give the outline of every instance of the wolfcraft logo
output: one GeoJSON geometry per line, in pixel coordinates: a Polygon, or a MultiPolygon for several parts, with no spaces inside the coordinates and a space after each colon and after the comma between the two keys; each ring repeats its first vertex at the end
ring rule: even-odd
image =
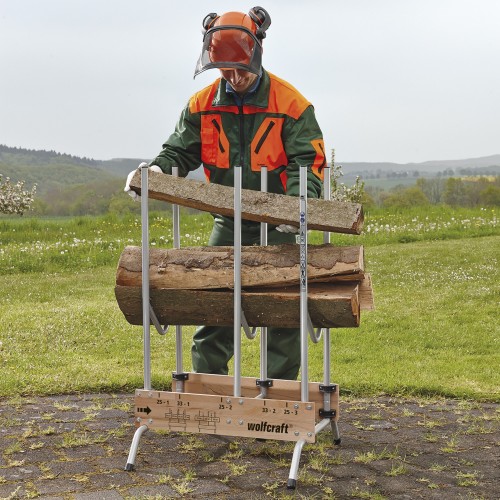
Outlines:
{"type": "Polygon", "coordinates": [[[261,423],[248,423],[248,430],[251,431],[259,432],[280,433],[288,433],[289,424],[285,423],[279,424],[270,424],[266,421],[261,421],[261,423]]]}

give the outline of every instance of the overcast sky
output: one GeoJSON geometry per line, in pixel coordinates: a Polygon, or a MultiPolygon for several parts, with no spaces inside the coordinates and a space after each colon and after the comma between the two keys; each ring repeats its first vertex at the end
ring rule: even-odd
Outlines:
{"type": "MultiPolygon", "coordinates": [[[[401,163],[476,157],[500,153],[500,0],[261,0],[273,19],[264,46],[264,67],[294,85],[315,107],[327,149],[335,148],[338,161],[392,161],[401,163]]],[[[0,0],[0,144],[61,152],[100,159],[121,157],[152,158],[160,151],[162,142],[170,135],[181,110],[190,95],[218,77],[217,70],[210,70],[193,80],[194,69],[201,47],[201,21],[208,12],[247,11],[255,5],[247,1],[197,0],[0,0]]]]}

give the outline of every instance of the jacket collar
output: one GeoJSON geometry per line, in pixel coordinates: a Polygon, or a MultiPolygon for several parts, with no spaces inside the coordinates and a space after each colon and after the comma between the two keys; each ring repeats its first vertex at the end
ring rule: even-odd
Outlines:
{"type": "MultiPolygon", "coordinates": [[[[244,104],[246,106],[254,106],[264,108],[268,107],[270,83],[269,75],[263,67],[262,74],[257,90],[245,99],[244,104]]],[[[214,107],[223,106],[235,106],[235,101],[234,96],[230,93],[226,91],[226,81],[222,77],[219,81],[218,87],[213,99],[212,104],[214,107]]]]}

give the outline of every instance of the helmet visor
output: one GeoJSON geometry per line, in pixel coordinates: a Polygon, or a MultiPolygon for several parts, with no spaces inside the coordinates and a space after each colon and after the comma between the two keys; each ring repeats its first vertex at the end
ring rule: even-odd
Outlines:
{"type": "Polygon", "coordinates": [[[195,77],[202,72],[208,69],[216,68],[221,69],[241,69],[261,76],[262,48],[260,43],[254,34],[249,30],[243,27],[233,26],[218,26],[207,31],[204,37],[202,51],[195,70],[195,77]]]}

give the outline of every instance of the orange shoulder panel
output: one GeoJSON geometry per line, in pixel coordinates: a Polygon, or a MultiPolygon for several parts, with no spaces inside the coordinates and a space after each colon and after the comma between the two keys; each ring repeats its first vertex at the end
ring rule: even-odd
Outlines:
{"type": "Polygon", "coordinates": [[[220,77],[217,80],[208,86],[194,94],[189,101],[189,109],[190,113],[194,113],[204,111],[210,108],[212,104],[213,99],[218,87],[220,82],[220,77]]]}
{"type": "Polygon", "coordinates": [[[288,115],[297,120],[302,114],[311,104],[302,94],[289,83],[270,73],[268,73],[270,78],[270,88],[269,103],[267,111],[270,112],[283,113],[288,115]]]}

